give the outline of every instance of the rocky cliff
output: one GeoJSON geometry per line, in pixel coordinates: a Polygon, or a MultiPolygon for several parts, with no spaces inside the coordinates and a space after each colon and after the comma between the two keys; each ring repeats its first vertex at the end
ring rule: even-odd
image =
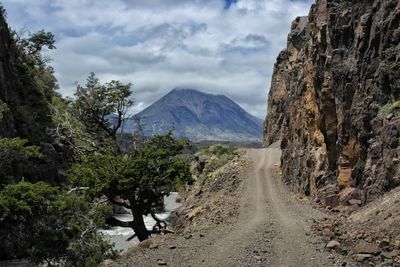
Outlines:
{"type": "Polygon", "coordinates": [[[268,113],[265,124],[264,139],[267,145],[281,139],[283,179],[293,190],[314,197],[327,206],[352,203],[365,203],[379,195],[400,185],[400,4],[400,0],[371,0],[359,1],[331,0],[317,0],[307,17],[299,17],[293,22],[291,32],[288,37],[287,48],[280,53],[276,62],[268,101],[268,113]]]}
{"type": "Polygon", "coordinates": [[[37,142],[37,141],[46,139],[46,127],[51,124],[51,119],[49,107],[49,102],[51,102],[51,95],[46,95],[35,72],[35,67],[25,57],[23,52],[12,35],[3,16],[4,12],[2,9],[0,16],[0,101],[6,104],[9,112],[5,112],[4,118],[0,123],[0,135],[9,137],[18,136],[37,142]]]}
{"type": "Polygon", "coordinates": [[[55,78],[52,73],[52,69],[42,62],[38,67],[38,63],[33,60],[32,56],[26,53],[18,42],[18,37],[14,35],[9,28],[4,16],[5,10],[0,6],[0,138],[10,138],[19,137],[28,140],[30,145],[36,145],[41,147],[41,150],[45,156],[39,162],[35,162],[34,166],[26,166],[26,170],[24,174],[26,180],[33,181],[43,180],[57,183],[65,179],[65,175],[63,170],[65,163],[69,158],[67,149],[55,143],[54,138],[49,134],[49,130],[54,127],[52,121],[51,110],[51,105],[52,97],[56,95],[54,91],[57,87],[55,78]]]}

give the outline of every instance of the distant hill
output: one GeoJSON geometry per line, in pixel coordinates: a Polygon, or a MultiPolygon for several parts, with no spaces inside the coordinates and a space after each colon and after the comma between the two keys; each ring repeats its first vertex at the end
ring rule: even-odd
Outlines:
{"type": "MultiPolygon", "coordinates": [[[[261,140],[262,134],[262,120],[248,113],[237,104],[227,97],[222,95],[214,95],[201,92],[191,89],[175,89],[133,117],[139,118],[144,130],[146,136],[168,132],[170,129],[174,129],[174,135],[177,137],[186,137],[193,141],[215,140],[216,141],[250,141],[261,140]]],[[[133,118],[124,123],[123,133],[128,133],[134,131],[137,124],[133,118]]]]}

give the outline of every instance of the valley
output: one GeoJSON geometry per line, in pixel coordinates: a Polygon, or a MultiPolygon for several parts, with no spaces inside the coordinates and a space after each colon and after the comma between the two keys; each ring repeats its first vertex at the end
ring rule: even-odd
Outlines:
{"type": "Polygon", "coordinates": [[[400,0],[317,0],[125,1],[38,1],[17,0],[0,3],[0,266],[80,267],[181,266],[227,267],[256,266],[288,267],[321,266],[400,267],[400,0]],[[44,25],[52,31],[39,30],[44,25]]]}

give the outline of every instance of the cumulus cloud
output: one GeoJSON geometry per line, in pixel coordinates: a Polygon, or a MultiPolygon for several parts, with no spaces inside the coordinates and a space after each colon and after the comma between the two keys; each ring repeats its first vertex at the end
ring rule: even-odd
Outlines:
{"type": "Polygon", "coordinates": [[[72,95],[75,81],[83,83],[89,72],[94,71],[103,82],[114,78],[134,84],[134,96],[137,104],[134,111],[139,111],[153,102],[175,87],[193,88],[207,92],[226,95],[234,100],[251,113],[261,118],[265,116],[266,108],[266,100],[274,63],[279,51],[285,47],[291,21],[297,16],[306,15],[312,0],[145,0],[19,0],[9,0],[4,3],[7,10],[9,22],[15,30],[23,28],[34,32],[43,28],[56,34],[57,50],[50,52],[63,95],[72,95]]]}

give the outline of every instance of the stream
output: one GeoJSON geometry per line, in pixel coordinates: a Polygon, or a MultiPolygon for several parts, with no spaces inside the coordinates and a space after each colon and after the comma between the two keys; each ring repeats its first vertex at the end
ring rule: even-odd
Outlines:
{"type": "MultiPolygon", "coordinates": [[[[119,227],[113,227],[106,230],[100,230],[101,233],[105,234],[110,241],[115,244],[115,247],[118,251],[123,252],[140,242],[137,238],[127,241],[126,240],[135,233],[131,228],[119,227]]],[[[178,207],[179,203],[176,202],[178,195],[179,194],[175,192],[171,192],[169,196],[164,197],[165,211],[161,213],[156,214],[158,218],[162,219],[166,219],[170,215],[171,211],[178,207]]],[[[150,216],[145,216],[144,218],[145,224],[148,230],[151,230],[155,224],[154,219],[150,216]]],[[[132,220],[132,214],[118,214],[113,216],[122,221],[128,221],[132,220]]]]}

